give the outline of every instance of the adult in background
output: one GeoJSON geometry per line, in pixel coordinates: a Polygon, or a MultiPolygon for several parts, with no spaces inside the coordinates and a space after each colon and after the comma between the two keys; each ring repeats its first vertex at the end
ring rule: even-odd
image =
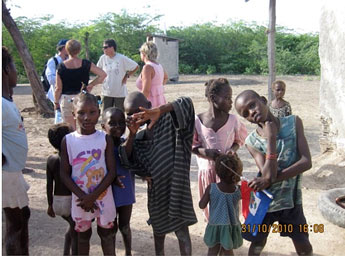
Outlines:
{"type": "Polygon", "coordinates": [[[50,58],[47,63],[47,67],[45,73],[47,78],[50,85],[50,87],[47,93],[47,97],[53,104],[54,102],[54,95],[56,79],[56,72],[59,64],[61,63],[68,58],[68,54],[66,50],[65,46],[68,40],[66,39],[61,39],[58,43],[56,49],[58,52],[55,56],[50,58]]]}
{"type": "Polygon", "coordinates": [[[157,62],[158,51],[157,47],[155,43],[151,42],[146,42],[141,46],[140,51],[141,60],[145,63],[141,73],[136,82],[137,87],[145,96],[151,103],[153,107],[157,107],[166,103],[166,100],[164,96],[164,86],[168,79],[168,75],[164,70],[161,64],[157,62]]]}
{"type": "Polygon", "coordinates": [[[107,77],[103,83],[102,88],[102,112],[106,109],[110,107],[115,107],[119,108],[124,111],[124,100],[128,93],[126,85],[127,79],[138,70],[138,64],[131,59],[117,52],[117,45],[114,39],[106,39],[103,43],[103,48],[104,54],[100,58],[97,64],[97,66],[104,70],[107,74],[107,77]]]}
{"type": "Polygon", "coordinates": [[[62,121],[69,123],[75,130],[76,126],[76,121],[74,118],[72,113],[73,109],[73,99],[81,90],[84,84],[87,91],[91,92],[92,88],[96,85],[103,82],[107,75],[104,71],[88,60],[78,58],[81,49],[81,45],[79,41],[73,39],[66,42],[66,50],[69,56],[69,58],[60,64],[57,71],[56,80],[56,85],[54,99],[55,110],[57,109],[61,109],[62,121]],[[89,77],[90,71],[97,76],[90,84],[89,82],[89,77]]]}
{"type": "Polygon", "coordinates": [[[13,89],[17,83],[17,72],[11,56],[6,48],[2,46],[2,206],[4,210],[6,222],[6,228],[5,243],[7,255],[29,255],[28,224],[30,214],[30,210],[28,206],[29,199],[27,193],[29,186],[24,179],[22,172],[26,162],[28,149],[27,139],[22,119],[18,109],[12,99],[13,89]]]}

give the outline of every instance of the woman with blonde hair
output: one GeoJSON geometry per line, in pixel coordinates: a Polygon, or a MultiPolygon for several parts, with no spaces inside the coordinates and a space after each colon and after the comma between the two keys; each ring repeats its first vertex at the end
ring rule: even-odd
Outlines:
{"type": "Polygon", "coordinates": [[[55,110],[61,109],[61,113],[63,121],[69,123],[75,130],[76,126],[76,121],[73,116],[73,106],[72,102],[74,97],[79,93],[84,85],[86,89],[89,93],[94,86],[103,82],[107,75],[104,71],[88,60],[79,58],[78,56],[81,50],[81,45],[79,41],[72,39],[67,42],[65,47],[68,54],[69,58],[60,64],[57,71],[56,80],[56,85],[54,97],[54,105],[55,110]],[[89,79],[90,71],[97,76],[94,80],[89,83],[89,79]]]}
{"type": "Polygon", "coordinates": [[[166,100],[164,96],[164,89],[163,85],[167,83],[168,77],[167,73],[163,69],[162,65],[157,62],[158,51],[157,47],[152,41],[146,42],[141,46],[140,51],[141,60],[145,63],[141,73],[136,82],[137,87],[145,96],[151,103],[153,107],[157,107],[161,105],[166,104],[166,100]]]}

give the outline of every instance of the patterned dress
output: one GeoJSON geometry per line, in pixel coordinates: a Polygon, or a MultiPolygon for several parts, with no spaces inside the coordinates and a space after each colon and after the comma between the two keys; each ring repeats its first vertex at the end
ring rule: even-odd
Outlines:
{"type": "Polygon", "coordinates": [[[216,183],[212,183],[210,191],[210,215],[209,222],[206,228],[204,239],[205,244],[210,248],[211,248],[219,244],[225,249],[227,250],[239,248],[242,245],[243,241],[241,234],[241,224],[239,220],[239,201],[241,198],[241,192],[238,186],[233,193],[225,193],[221,191],[218,187],[216,183]]]}
{"type": "MultiPolygon", "coordinates": [[[[96,130],[96,132],[90,135],[81,135],[76,131],[67,135],[66,136],[66,141],[69,163],[72,167],[72,178],[76,185],[87,194],[92,193],[101,182],[107,173],[105,159],[106,137],[105,132],[96,130]]],[[[116,211],[111,186],[109,186],[99,197],[96,201],[96,203],[99,209],[95,210],[94,213],[90,212],[85,212],[81,207],[77,206],[78,202],[77,201],[78,197],[72,192],[72,217],[76,222],[85,221],[90,221],[98,216],[101,225],[105,226],[114,221],[116,215],[116,211]]]]}
{"type": "Polygon", "coordinates": [[[190,186],[190,166],[192,142],[194,129],[194,108],[191,99],[186,97],[182,97],[172,102],[174,111],[163,114],[153,127],[153,139],[147,139],[145,136],[146,130],[139,131],[133,143],[133,151],[131,156],[127,156],[124,147],[120,147],[120,155],[123,165],[127,168],[136,170],[136,174],[143,176],[152,176],[152,187],[148,191],[148,207],[150,219],[148,223],[152,224],[153,230],[155,234],[164,234],[176,231],[185,226],[191,225],[198,222],[194,211],[190,186]]]}
{"type": "MultiPolygon", "coordinates": [[[[295,163],[299,158],[297,145],[296,126],[296,116],[292,115],[291,116],[279,118],[280,122],[280,128],[277,135],[276,148],[278,156],[278,173],[295,163]]],[[[266,190],[273,194],[274,198],[270,205],[268,212],[273,212],[281,210],[294,208],[295,204],[300,205],[302,204],[302,198],[301,185],[302,173],[296,176],[273,184],[266,190]]],[[[255,130],[246,138],[246,144],[264,154],[266,153],[267,147],[267,139],[262,137],[255,130]]]]}
{"type": "MultiPolygon", "coordinates": [[[[208,149],[218,149],[221,153],[225,154],[231,147],[235,143],[239,144],[240,146],[244,144],[245,139],[247,135],[247,131],[245,125],[239,121],[239,119],[234,115],[230,114],[227,121],[216,133],[212,128],[208,128],[202,124],[201,120],[197,115],[195,118],[195,131],[193,141],[193,148],[198,147],[202,147],[208,149]]],[[[201,157],[197,156],[197,161],[199,169],[198,174],[198,179],[199,195],[201,199],[208,185],[212,183],[219,182],[219,178],[216,174],[215,167],[215,162],[201,157]]],[[[208,207],[204,208],[204,215],[207,221],[209,216],[208,207]]]]}
{"type": "Polygon", "coordinates": [[[271,113],[275,116],[279,118],[279,117],[283,117],[287,116],[292,115],[292,111],[291,106],[289,102],[286,102],[285,105],[279,108],[273,108],[271,104],[269,107],[269,109],[271,113]]]}

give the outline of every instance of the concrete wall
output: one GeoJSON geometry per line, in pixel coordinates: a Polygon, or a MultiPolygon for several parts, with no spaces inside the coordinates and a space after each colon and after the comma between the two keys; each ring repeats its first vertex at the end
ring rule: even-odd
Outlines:
{"type": "Polygon", "coordinates": [[[168,40],[167,38],[161,37],[153,37],[153,42],[157,45],[158,51],[158,57],[157,61],[163,66],[165,70],[168,74],[169,80],[178,81],[179,76],[178,69],[178,58],[179,54],[178,41],[176,40],[168,40]]]}
{"type": "Polygon", "coordinates": [[[321,67],[320,96],[320,105],[322,128],[323,133],[320,142],[321,149],[335,149],[345,153],[345,14],[345,9],[343,1],[327,1],[321,9],[320,24],[320,38],[319,51],[321,67]]]}

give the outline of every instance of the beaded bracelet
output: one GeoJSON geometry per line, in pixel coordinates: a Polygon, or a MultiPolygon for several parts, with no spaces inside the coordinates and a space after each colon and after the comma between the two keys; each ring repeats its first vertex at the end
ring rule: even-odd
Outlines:
{"type": "Polygon", "coordinates": [[[278,156],[277,154],[266,154],[265,157],[267,160],[276,160],[278,156]]]}

